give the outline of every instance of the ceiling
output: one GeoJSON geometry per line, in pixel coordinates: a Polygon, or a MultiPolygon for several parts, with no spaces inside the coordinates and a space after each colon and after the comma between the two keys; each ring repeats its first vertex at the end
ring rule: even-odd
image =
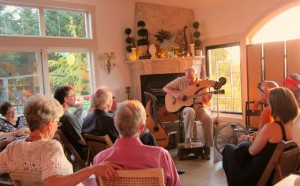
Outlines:
{"type": "Polygon", "coordinates": [[[216,5],[225,3],[234,0],[136,0],[136,2],[143,2],[153,4],[165,5],[179,7],[193,9],[206,8],[212,6],[216,6],[216,5]]]}

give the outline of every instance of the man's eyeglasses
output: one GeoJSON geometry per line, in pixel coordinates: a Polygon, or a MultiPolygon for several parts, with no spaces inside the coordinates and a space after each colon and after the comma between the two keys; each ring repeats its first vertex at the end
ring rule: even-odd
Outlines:
{"type": "Polygon", "coordinates": [[[263,84],[259,83],[258,83],[257,87],[263,94],[267,95],[266,91],[265,93],[261,86],[263,84]]]}
{"type": "Polygon", "coordinates": [[[75,95],[70,95],[67,97],[75,97],[77,95],[73,94],[75,95]]]}

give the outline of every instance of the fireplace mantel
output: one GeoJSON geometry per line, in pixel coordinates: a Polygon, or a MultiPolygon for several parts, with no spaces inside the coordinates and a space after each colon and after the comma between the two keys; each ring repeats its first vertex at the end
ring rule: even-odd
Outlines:
{"type": "Polygon", "coordinates": [[[132,95],[133,99],[136,99],[141,101],[141,92],[140,77],[141,75],[154,74],[162,74],[177,73],[184,72],[184,70],[188,67],[192,67],[192,66],[196,69],[198,73],[197,74],[199,75],[201,71],[202,58],[196,57],[187,57],[183,58],[169,58],[151,59],[147,59],[132,61],[128,61],[126,62],[129,66],[131,72],[132,90],[132,95]]]}

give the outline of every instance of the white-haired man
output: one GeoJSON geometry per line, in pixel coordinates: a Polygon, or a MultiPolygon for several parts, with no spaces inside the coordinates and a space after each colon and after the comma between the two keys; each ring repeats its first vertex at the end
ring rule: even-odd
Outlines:
{"type": "Polygon", "coordinates": [[[109,162],[117,164],[126,169],[133,169],[156,168],[162,168],[164,172],[164,175],[166,186],[177,186],[181,185],[180,180],[175,167],[173,160],[168,151],[160,147],[154,146],[143,145],[139,138],[140,134],[143,132],[146,125],[146,114],[145,110],[143,106],[139,101],[133,100],[129,100],[124,102],[119,105],[114,118],[115,126],[118,131],[120,135],[120,138],[116,140],[116,141],[112,147],[101,152],[94,158],[94,164],[98,164],[104,162],[109,162]]]}

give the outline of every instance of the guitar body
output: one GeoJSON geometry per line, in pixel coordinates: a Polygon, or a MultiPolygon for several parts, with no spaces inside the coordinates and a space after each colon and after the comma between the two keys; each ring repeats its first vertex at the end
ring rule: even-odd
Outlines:
{"type": "Polygon", "coordinates": [[[151,111],[152,105],[151,106],[152,102],[150,101],[148,101],[145,108],[146,112],[146,117],[147,115],[146,121],[146,125],[150,132],[152,133],[156,140],[158,145],[159,146],[164,148],[168,146],[169,142],[169,137],[163,126],[159,123],[157,119],[152,117],[151,111]]]}
{"type": "MultiPolygon", "coordinates": [[[[189,106],[193,105],[193,98],[189,98],[184,100],[179,101],[175,99],[172,95],[168,94],[167,93],[165,97],[165,101],[166,109],[170,112],[176,112],[185,106],[189,106]]],[[[206,90],[206,88],[209,88],[215,85],[216,81],[210,80],[200,80],[198,81],[192,85],[191,85],[188,87],[183,91],[182,92],[183,95],[188,97],[189,96],[193,95],[199,91],[206,90]]]]}

